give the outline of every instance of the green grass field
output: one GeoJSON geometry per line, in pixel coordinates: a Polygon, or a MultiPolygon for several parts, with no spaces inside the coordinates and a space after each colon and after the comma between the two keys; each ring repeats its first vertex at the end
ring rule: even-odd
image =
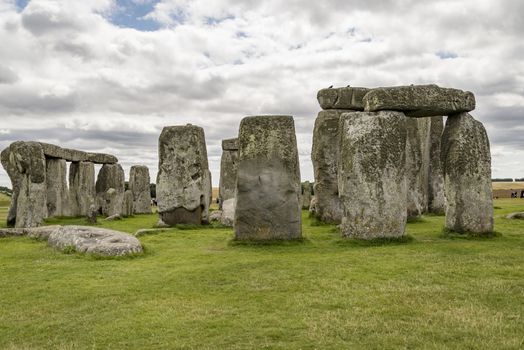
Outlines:
{"type": "MultiPolygon", "coordinates": [[[[408,233],[414,239],[404,244],[372,245],[340,240],[335,226],[316,225],[304,214],[304,242],[275,245],[243,245],[232,243],[232,228],[177,229],[141,237],[147,253],[135,258],[102,259],[80,254],[65,254],[54,250],[42,242],[23,237],[0,239],[0,349],[375,349],[524,349],[524,220],[506,220],[504,214],[514,211],[524,211],[524,200],[508,199],[495,201],[496,228],[498,235],[492,238],[463,238],[442,235],[444,216],[426,216],[419,222],[408,224],[408,233]]],[[[155,225],[155,215],[145,215],[109,223],[100,221],[101,226],[130,232],[155,225]]],[[[84,224],[84,219],[60,219],[49,223],[84,224]]]]}

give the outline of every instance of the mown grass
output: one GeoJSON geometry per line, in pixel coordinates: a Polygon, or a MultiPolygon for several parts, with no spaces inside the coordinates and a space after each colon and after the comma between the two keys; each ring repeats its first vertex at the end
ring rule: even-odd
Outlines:
{"type": "MultiPolygon", "coordinates": [[[[286,244],[260,245],[234,244],[230,228],[212,227],[170,230],[140,237],[146,249],[145,255],[126,259],[103,259],[75,253],[65,254],[52,249],[41,242],[22,237],[0,239],[0,348],[5,349],[158,349],[443,349],[522,349],[524,345],[524,220],[506,220],[503,216],[512,211],[524,211],[524,199],[496,200],[496,229],[499,235],[491,238],[456,239],[443,236],[443,216],[429,216],[407,225],[408,239],[404,242],[365,245],[341,240],[333,225],[314,225],[304,211],[304,241],[286,244]]],[[[155,215],[143,215],[112,222],[98,221],[103,226],[132,233],[141,228],[152,228],[156,222],[155,215]]],[[[48,223],[84,224],[83,219],[59,219],[48,223]]]]}

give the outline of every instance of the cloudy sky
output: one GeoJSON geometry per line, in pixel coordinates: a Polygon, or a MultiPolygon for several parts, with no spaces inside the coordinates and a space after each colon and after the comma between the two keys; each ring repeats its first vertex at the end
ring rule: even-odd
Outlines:
{"type": "MultiPolygon", "coordinates": [[[[478,107],[472,114],[485,124],[491,140],[494,177],[524,177],[524,1],[518,0],[411,0],[389,1],[325,0],[321,1],[229,0],[0,0],[0,148],[16,140],[38,140],[84,150],[113,153],[127,170],[132,164],[147,164],[155,179],[157,164],[157,140],[163,126],[190,123],[204,126],[214,185],[218,184],[221,139],[236,136],[241,117],[258,114],[289,114],[295,117],[303,180],[313,180],[310,153],[313,123],[319,108],[316,99],[316,90],[329,86],[381,86],[431,83],[474,91],[478,107]]],[[[11,185],[3,169],[0,173],[0,185],[11,185]]]]}

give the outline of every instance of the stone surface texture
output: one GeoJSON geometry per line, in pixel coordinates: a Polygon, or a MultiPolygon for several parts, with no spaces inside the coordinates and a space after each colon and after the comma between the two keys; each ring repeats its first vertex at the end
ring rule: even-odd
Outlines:
{"type": "Polygon", "coordinates": [[[363,99],[365,111],[391,110],[404,112],[409,117],[427,117],[452,114],[471,111],[475,108],[475,98],[472,92],[449,88],[442,88],[436,85],[412,85],[408,86],[385,87],[372,89],[365,95],[363,99]]]}
{"type": "Polygon", "coordinates": [[[436,214],[444,214],[445,210],[444,179],[443,170],[441,160],[441,140],[444,127],[443,116],[431,117],[430,138],[429,165],[428,204],[428,212],[436,214]]]}
{"type": "Polygon", "coordinates": [[[9,207],[7,215],[7,227],[14,227],[16,223],[16,218],[17,202],[20,191],[22,179],[22,175],[19,171],[14,159],[11,155],[11,150],[10,145],[1,152],[1,162],[4,169],[10,178],[13,190],[9,207]]]}
{"type": "Polygon", "coordinates": [[[67,164],[65,159],[49,158],[46,161],[46,187],[47,213],[48,217],[70,216],[70,208],[69,191],[67,183],[67,164]]]}
{"type": "Polygon", "coordinates": [[[123,202],[122,215],[126,217],[131,216],[134,214],[134,205],[133,194],[130,190],[126,190],[124,193],[124,198],[123,202]]]}
{"type": "Polygon", "coordinates": [[[122,214],[122,209],[124,205],[125,179],[124,170],[120,164],[104,164],[100,170],[96,182],[96,194],[99,211],[105,216],[110,216],[116,214],[122,214]],[[114,190],[114,192],[109,192],[110,188],[114,190]]]}
{"type": "Polygon", "coordinates": [[[221,159],[219,184],[219,205],[222,207],[223,202],[227,200],[235,197],[237,172],[238,158],[238,139],[229,139],[227,140],[223,140],[222,144],[227,146],[236,145],[236,150],[229,146],[227,149],[223,148],[221,159]]]}
{"type": "Polygon", "coordinates": [[[73,149],[63,148],[59,146],[47,143],[40,142],[40,144],[46,157],[50,158],[54,158],[63,159],[67,161],[74,162],[91,162],[95,164],[108,164],[117,163],[118,159],[112,155],[100,153],[91,153],[73,149]]]}
{"type": "Polygon", "coordinates": [[[493,207],[491,177],[491,160],[489,140],[483,124],[474,119],[468,112],[449,116],[446,123],[442,138],[442,162],[444,173],[444,180],[446,203],[446,228],[454,232],[489,233],[493,232],[493,207]]]}
{"type": "Polygon", "coordinates": [[[369,89],[361,87],[341,87],[339,88],[331,88],[321,89],[317,94],[317,99],[322,109],[335,109],[358,110],[364,110],[363,98],[369,90],[369,89]]]}
{"type": "Polygon", "coordinates": [[[292,240],[301,238],[300,173],[296,138],[293,117],[289,116],[253,116],[244,118],[241,122],[239,132],[239,152],[236,199],[234,225],[235,239],[259,241],[268,240],[292,240]]]}
{"type": "Polygon", "coordinates": [[[95,173],[94,164],[90,162],[73,162],[70,164],[69,179],[70,212],[72,216],[84,216],[88,215],[90,206],[95,203],[96,194],[95,187],[95,173]]]}
{"type": "Polygon", "coordinates": [[[429,170],[430,142],[430,136],[431,118],[407,118],[406,123],[407,130],[406,159],[407,197],[407,212],[408,218],[413,218],[418,217],[428,211],[428,192],[429,170]]]}
{"type": "Polygon", "coordinates": [[[338,167],[340,143],[339,126],[340,115],[349,111],[341,110],[329,110],[319,112],[315,122],[313,134],[313,141],[311,157],[313,165],[314,175],[314,191],[316,199],[315,214],[321,221],[328,223],[340,224],[342,216],[342,207],[339,196],[338,181],[338,167]]]}
{"type": "Polygon", "coordinates": [[[150,179],[149,170],[147,166],[141,165],[136,165],[131,167],[130,172],[129,185],[129,189],[131,190],[133,198],[133,207],[134,213],[139,214],[147,214],[151,213],[151,202],[150,179]]]}
{"type": "Polygon", "coordinates": [[[87,226],[57,226],[49,235],[48,244],[60,250],[65,250],[72,247],[78,252],[107,256],[121,256],[142,253],[143,251],[141,243],[133,236],[122,232],[106,229],[87,226]]]}
{"type": "Polygon", "coordinates": [[[225,226],[233,227],[234,223],[235,213],[235,207],[236,203],[235,198],[229,198],[222,203],[222,213],[220,219],[221,224],[225,226]]]}
{"type": "Polygon", "coordinates": [[[181,223],[190,224],[199,224],[208,220],[210,197],[210,173],[208,167],[207,152],[204,131],[201,127],[188,124],[184,126],[176,126],[164,127],[159,139],[159,167],[156,190],[159,215],[163,222],[169,225],[173,225],[181,223]]]}
{"type": "Polygon", "coordinates": [[[312,185],[309,181],[305,181],[304,183],[303,181],[301,188],[302,188],[301,199],[301,203],[302,209],[309,209],[312,197],[313,190],[313,186],[312,185]]]}
{"type": "Polygon", "coordinates": [[[340,120],[341,146],[338,176],[341,200],[343,201],[344,213],[341,226],[342,236],[360,239],[395,238],[403,236],[405,228],[407,212],[406,155],[406,118],[402,112],[382,111],[380,112],[355,112],[343,114],[340,120]]]}

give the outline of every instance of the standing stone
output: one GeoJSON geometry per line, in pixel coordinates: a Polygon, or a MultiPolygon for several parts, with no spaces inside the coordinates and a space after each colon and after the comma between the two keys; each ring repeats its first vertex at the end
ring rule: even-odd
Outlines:
{"type": "Polygon", "coordinates": [[[23,228],[39,226],[47,215],[46,200],[46,162],[41,145],[36,142],[25,142],[19,141],[11,144],[8,151],[2,155],[2,163],[6,162],[6,156],[8,159],[8,164],[4,165],[13,183],[13,203],[8,214],[8,224],[13,225],[17,228],[23,228]]]}
{"type": "Polygon", "coordinates": [[[309,209],[312,197],[312,193],[313,187],[309,181],[305,181],[302,185],[302,195],[301,197],[302,209],[309,209]]]}
{"type": "Polygon", "coordinates": [[[134,205],[134,199],[133,194],[131,190],[126,190],[124,193],[124,198],[123,202],[122,215],[126,217],[132,216],[134,213],[133,209],[134,205]]]}
{"type": "Polygon", "coordinates": [[[162,221],[168,225],[183,224],[200,224],[208,219],[209,206],[210,180],[204,131],[201,127],[189,124],[184,126],[176,126],[164,127],[159,139],[159,167],[156,190],[159,215],[162,221]]]}
{"type": "Polygon", "coordinates": [[[69,191],[67,183],[67,165],[66,160],[54,158],[46,158],[46,177],[47,199],[47,209],[48,217],[66,216],[70,216],[69,203],[69,191]]]}
{"type": "Polygon", "coordinates": [[[20,191],[22,179],[22,175],[19,171],[15,163],[10,161],[13,159],[11,156],[11,151],[10,147],[6,147],[1,153],[1,162],[3,167],[7,173],[11,181],[13,190],[7,216],[7,227],[14,227],[16,223],[16,218],[17,202],[20,191]]]}
{"type": "Polygon", "coordinates": [[[97,222],[97,214],[98,212],[97,207],[94,203],[90,205],[86,217],[88,224],[96,224],[97,222]]]}
{"type": "Polygon", "coordinates": [[[447,115],[455,113],[466,112],[475,109],[475,97],[472,92],[449,88],[442,88],[436,85],[432,84],[430,85],[419,85],[388,87],[378,88],[370,90],[363,98],[364,110],[368,111],[391,110],[404,112],[407,117],[429,117],[439,115],[447,115]]]}
{"type": "Polygon", "coordinates": [[[149,171],[147,166],[141,165],[136,165],[131,167],[130,171],[129,186],[133,196],[133,209],[134,213],[139,214],[147,214],[151,213],[151,202],[150,179],[149,171]]]}
{"type": "Polygon", "coordinates": [[[314,185],[314,191],[316,200],[315,214],[322,222],[340,224],[342,215],[342,208],[339,196],[338,181],[337,176],[338,172],[339,150],[340,146],[339,141],[339,125],[340,115],[349,111],[339,110],[320,111],[316,120],[313,133],[312,160],[315,180],[314,185]]]}
{"type": "Polygon", "coordinates": [[[339,182],[340,194],[344,209],[344,215],[342,219],[341,230],[343,236],[361,239],[388,238],[400,237],[404,235],[407,209],[406,162],[406,118],[403,113],[390,111],[372,112],[355,112],[343,114],[340,120],[341,143],[339,169],[339,182]]]}
{"type": "Polygon", "coordinates": [[[239,132],[239,153],[234,228],[236,240],[288,240],[301,238],[300,172],[293,116],[254,116],[244,118],[241,122],[239,132]]]}
{"type": "Polygon", "coordinates": [[[417,218],[428,210],[428,184],[429,168],[430,134],[431,118],[409,118],[406,120],[407,132],[406,159],[407,195],[407,212],[408,218],[417,218]]]}
{"type": "Polygon", "coordinates": [[[90,162],[72,162],[70,166],[69,176],[70,206],[72,216],[85,216],[88,214],[90,205],[95,204],[95,173],[94,164],[90,162]]]}
{"type": "Polygon", "coordinates": [[[124,170],[120,164],[116,163],[117,164],[104,164],[100,170],[96,182],[96,195],[99,209],[104,216],[109,216],[122,213],[118,210],[122,210],[124,202],[125,180],[124,170]],[[108,197],[108,190],[112,188],[116,191],[108,197]],[[108,200],[115,201],[115,203],[108,203],[108,200]]]}
{"type": "Polygon", "coordinates": [[[331,88],[321,89],[317,94],[317,99],[322,109],[334,109],[357,110],[364,110],[363,98],[369,90],[369,89],[361,87],[342,87],[340,88],[331,88]]]}
{"type": "Polygon", "coordinates": [[[204,207],[208,209],[203,211],[202,212],[202,223],[208,223],[210,222],[209,215],[209,209],[212,202],[213,191],[212,184],[212,176],[210,170],[207,170],[205,175],[204,182],[205,185],[204,192],[208,191],[207,192],[207,197],[205,198],[204,207]]]}
{"type": "Polygon", "coordinates": [[[428,211],[437,214],[443,214],[445,210],[444,179],[441,158],[441,141],[444,125],[442,116],[431,117],[430,138],[429,173],[428,196],[428,211]]]}
{"type": "Polygon", "coordinates": [[[219,189],[219,203],[221,208],[224,201],[235,197],[237,172],[238,154],[238,138],[228,139],[222,141],[222,148],[223,150],[221,158],[219,189]]]}
{"type": "Polygon", "coordinates": [[[233,227],[234,223],[235,213],[235,207],[236,203],[235,198],[229,198],[222,203],[222,213],[220,219],[221,224],[225,226],[233,227]]]}
{"type": "Polygon", "coordinates": [[[491,178],[491,161],[489,140],[483,124],[467,113],[462,113],[448,116],[442,139],[442,162],[444,173],[444,177],[446,204],[446,228],[456,232],[489,233],[493,231],[493,208],[491,178]]]}

